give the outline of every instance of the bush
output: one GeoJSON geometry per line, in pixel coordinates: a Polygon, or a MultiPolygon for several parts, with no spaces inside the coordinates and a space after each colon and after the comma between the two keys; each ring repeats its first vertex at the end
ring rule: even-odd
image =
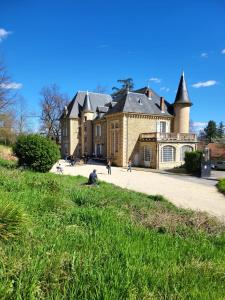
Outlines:
{"type": "Polygon", "coordinates": [[[201,171],[201,165],[202,155],[202,151],[197,151],[199,150],[191,152],[186,152],[185,155],[185,167],[188,173],[191,173],[196,175],[200,175],[201,171]]]}
{"type": "Polygon", "coordinates": [[[217,187],[219,191],[225,195],[225,178],[218,181],[220,182],[217,183],[217,187]]]}
{"type": "Polygon", "coordinates": [[[32,169],[36,171],[42,172],[46,172],[50,170],[55,162],[59,159],[60,155],[58,147],[54,142],[48,139],[37,134],[31,134],[24,136],[20,136],[14,146],[13,149],[19,160],[19,165],[25,165],[32,169]]]}

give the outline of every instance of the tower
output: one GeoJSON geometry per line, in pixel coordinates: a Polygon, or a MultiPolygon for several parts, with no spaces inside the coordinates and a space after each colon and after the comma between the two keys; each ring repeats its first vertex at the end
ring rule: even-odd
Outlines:
{"type": "Polygon", "coordinates": [[[177,92],[173,106],[175,115],[174,122],[174,132],[177,133],[189,133],[189,128],[190,112],[190,108],[192,105],[191,101],[190,101],[187,88],[186,83],[184,76],[184,71],[181,76],[177,92]]]}
{"type": "Polygon", "coordinates": [[[87,90],[85,97],[82,109],[81,116],[81,130],[82,134],[81,147],[82,155],[86,155],[91,156],[93,152],[92,146],[93,144],[92,139],[93,141],[93,136],[92,121],[94,116],[94,112],[91,105],[90,98],[88,91],[87,90]]]}

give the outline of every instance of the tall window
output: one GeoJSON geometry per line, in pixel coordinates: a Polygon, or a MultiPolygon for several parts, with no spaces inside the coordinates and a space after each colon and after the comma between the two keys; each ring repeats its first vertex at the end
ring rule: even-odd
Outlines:
{"type": "Polygon", "coordinates": [[[175,161],[176,149],[172,146],[164,146],[163,148],[162,146],[161,153],[161,162],[171,162],[175,161]]]}
{"type": "Polygon", "coordinates": [[[164,121],[160,121],[160,133],[166,133],[166,122],[164,121]]]}
{"type": "Polygon", "coordinates": [[[185,145],[181,147],[180,152],[180,160],[183,161],[184,161],[185,157],[185,152],[192,152],[193,150],[193,148],[192,147],[188,145],[185,145]]]}
{"type": "Polygon", "coordinates": [[[112,122],[111,125],[111,154],[113,154],[113,155],[119,151],[119,126],[118,122],[112,122]]]}
{"type": "Polygon", "coordinates": [[[95,129],[96,127],[95,134],[97,136],[101,136],[101,125],[100,124],[96,125],[95,129]]]}
{"type": "Polygon", "coordinates": [[[150,162],[152,157],[152,153],[151,148],[150,146],[144,146],[144,154],[143,152],[144,156],[144,161],[146,162],[150,162]]]}

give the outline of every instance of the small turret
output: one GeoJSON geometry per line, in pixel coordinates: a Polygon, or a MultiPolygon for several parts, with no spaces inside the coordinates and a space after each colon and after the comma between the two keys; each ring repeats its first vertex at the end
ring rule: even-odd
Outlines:
{"type": "Polygon", "coordinates": [[[186,83],[184,75],[184,71],[181,76],[177,92],[173,106],[174,106],[174,111],[175,115],[174,122],[174,132],[177,133],[189,133],[189,129],[190,111],[190,106],[192,106],[192,104],[189,97],[186,83]]]}
{"type": "Polygon", "coordinates": [[[87,93],[86,93],[83,105],[83,112],[93,112],[93,111],[90,100],[88,90],[87,93]]]}

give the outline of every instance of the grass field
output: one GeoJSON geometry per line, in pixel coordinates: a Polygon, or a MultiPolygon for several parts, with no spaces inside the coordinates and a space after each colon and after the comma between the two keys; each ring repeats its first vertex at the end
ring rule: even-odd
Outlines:
{"type": "Polygon", "coordinates": [[[102,182],[95,188],[84,186],[85,178],[35,173],[14,169],[12,162],[9,164],[1,160],[0,175],[0,299],[111,299],[225,299],[225,241],[224,226],[203,214],[177,209],[159,196],[150,196],[133,192],[102,182]]]}

